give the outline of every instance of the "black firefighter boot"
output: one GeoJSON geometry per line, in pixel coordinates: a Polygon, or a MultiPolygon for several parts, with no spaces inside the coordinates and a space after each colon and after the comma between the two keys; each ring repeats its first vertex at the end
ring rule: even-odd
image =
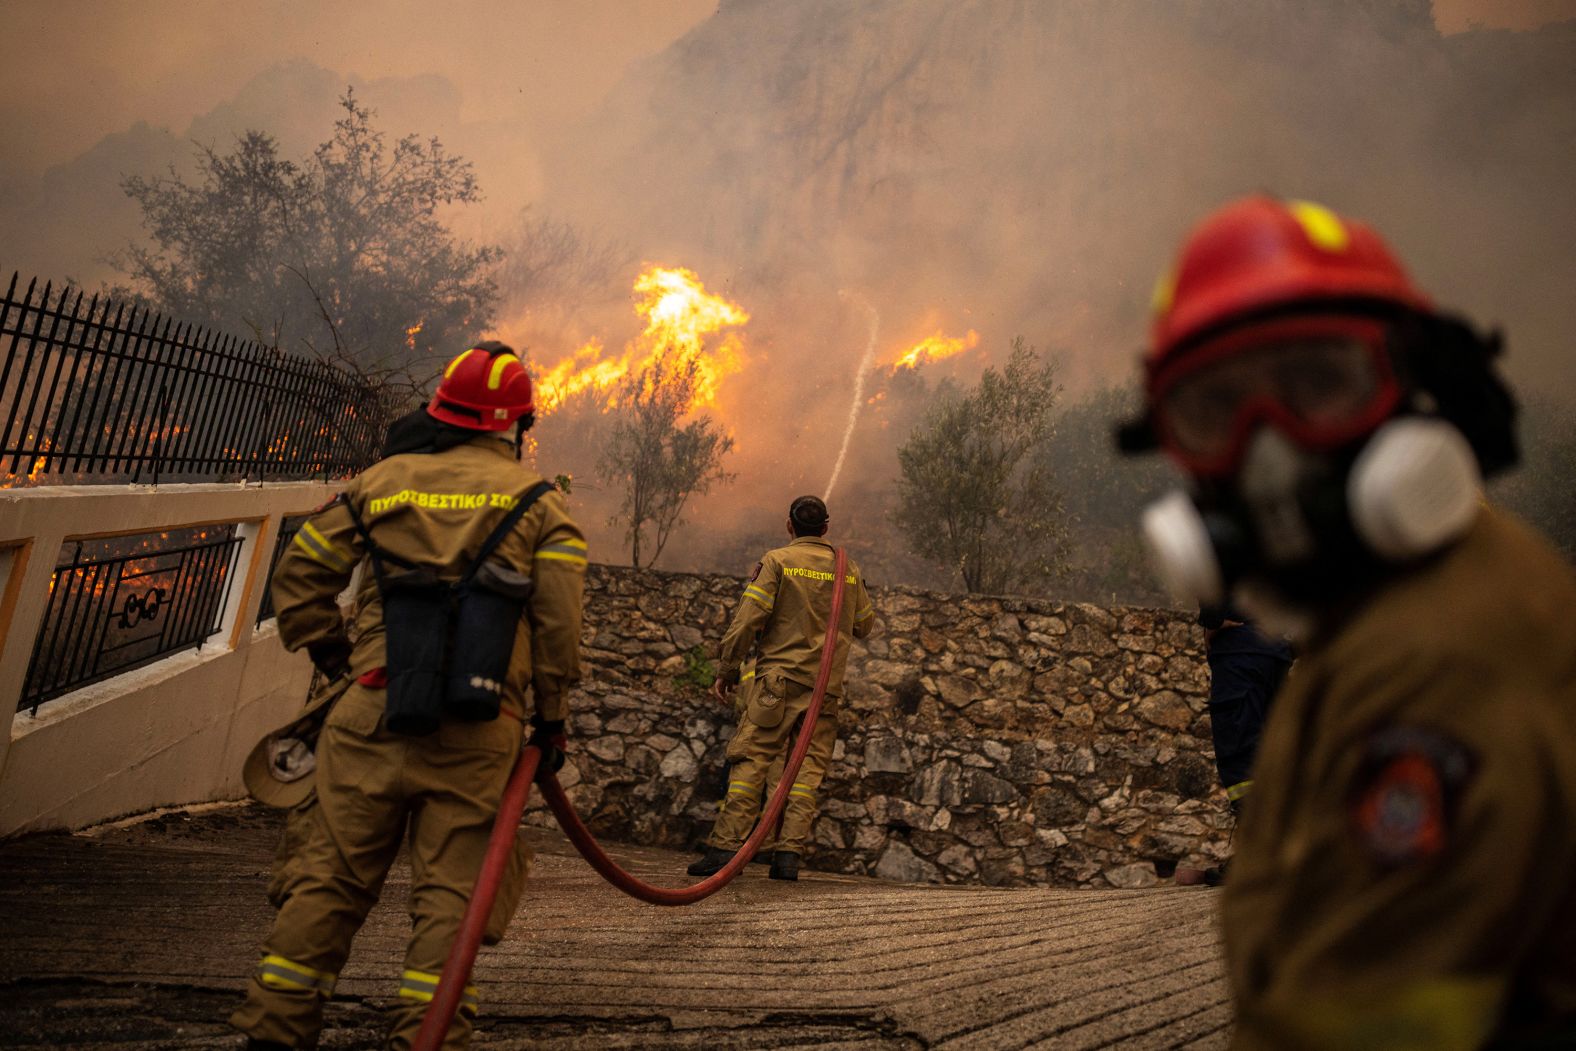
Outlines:
{"type": "Polygon", "coordinates": [[[732,859],[734,852],[708,846],[703,857],[691,864],[686,871],[689,876],[708,877],[719,871],[732,859]]]}
{"type": "Polygon", "coordinates": [[[770,879],[779,880],[797,881],[800,855],[795,852],[779,850],[773,854],[769,875],[770,879]]]}

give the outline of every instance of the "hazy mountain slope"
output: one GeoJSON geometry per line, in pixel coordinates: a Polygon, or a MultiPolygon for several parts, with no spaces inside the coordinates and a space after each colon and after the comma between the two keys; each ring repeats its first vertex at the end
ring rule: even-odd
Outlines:
{"type": "Polygon", "coordinates": [[[1567,188],[1576,181],[1576,25],[1551,27],[1538,34],[1476,33],[1440,38],[1424,2],[1219,0],[795,0],[731,0],[703,25],[629,76],[596,119],[555,155],[548,205],[616,230],[649,253],[701,262],[749,287],[859,286],[895,317],[939,305],[967,315],[993,338],[1020,332],[1072,348],[1087,372],[1104,371],[1140,339],[1149,286],[1185,226],[1223,197],[1260,188],[1326,200],[1385,228],[1441,297],[1514,326],[1520,373],[1552,376],[1575,316],[1568,292],[1576,283],[1576,204],[1567,188]]]}

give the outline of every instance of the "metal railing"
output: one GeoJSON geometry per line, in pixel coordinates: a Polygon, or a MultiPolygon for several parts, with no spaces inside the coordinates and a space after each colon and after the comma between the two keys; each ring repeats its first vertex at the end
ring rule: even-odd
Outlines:
{"type": "Polygon", "coordinates": [[[375,462],[388,422],[405,406],[372,382],[329,365],[171,319],[143,308],[46,284],[40,292],[34,278],[18,296],[19,275],[14,274],[0,304],[0,461],[7,486],[71,482],[278,480],[348,476],[375,462]]]}
{"type": "Polygon", "coordinates": [[[231,526],[186,530],[186,536],[159,534],[75,542],[70,561],[56,565],[18,708],[35,712],[46,701],[185,649],[198,648],[221,628],[243,541],[231,526]]]}

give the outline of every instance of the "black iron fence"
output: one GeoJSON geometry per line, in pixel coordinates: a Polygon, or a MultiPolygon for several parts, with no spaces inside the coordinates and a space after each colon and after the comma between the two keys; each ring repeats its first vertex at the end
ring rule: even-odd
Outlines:
{"type": "Polygon", "coordinates": [[[40,292],[36,279],[18,296],[19,275],[14,274],[0,304],[0,461],[6,486],[117,481],[280,479],[347,476],[375,461],[388,423],[404,406],[401,400],[366,379],[326,364],[173,320],[148,310],[46,284],[40,292]]]}
{"type": "Polygon", "coordinates": [[[18,708],[36,711],[41,703],[184,649],[197,648],[220,630],[242,543],[233,526],[186,529],[179,532],[75,542],[67,558],[57,565],[18,708]]]}

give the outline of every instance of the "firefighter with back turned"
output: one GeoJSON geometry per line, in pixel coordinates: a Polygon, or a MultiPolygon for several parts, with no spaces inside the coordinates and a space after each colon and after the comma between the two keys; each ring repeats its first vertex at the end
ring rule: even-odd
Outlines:
{"type": "MultiPolygon", "coordinates": [[[[721,646],[718,676],[711,689],[716,700],[724,705],[739,682],[741,666],[753,645],[758,653],[744,714],[729,754],[740,756],[730,770],[728,788],[703,857],[688,868],[689,875],[708,876],[721,869],[748,837],[782,770],[781,762],[792,746],[794,729],[809,706],[828,628],[835,550],[824,538],[830,524],[826,504],[815,496],[801,496],[790,505],[787,526],[790,544],[768,552],[756,566],[721,646]]],[[[850,560],[846,568],[845,595],[830,678],[810,747],[791,787],[770,869],[771,879],[794,880],[816,811],[816,795],[832,757],[837,735],[837,715],[851,639],[869,636],[875,617],[860,571],[850,560]]]]}
{"type": "MultiPolygon", "coordinates": [[[[273,591],[281,639],[290,651],[306,649],[319,670],[342,690],[315,743],[314,801],[294,811],[286,834],[295,841],[270,893],[279,910],[241,1008],[230,1019],[256,1049],[315,1047],[334,982],[403,842],[409,842],[411,929],[388,1046],[408,1049],[434,992],[481,865],[506,781],[526,740],[544,747],[544,770],[561,766],[566,693],[579,674],[578,649],[586,544],[557,490],[518,463],[519,436],[533,421],[532,382],[514,352],[501,343],[478,344],[451,362],[429,406],[391,428],[391,454],[348,483],[337,499],[303,524],[274,572],[273,591]],[[364,561],[352,629],[348,635],[335,599],[364,561]],[[528,685],[535,704],[526,728],[528,685]]],[[[518,846],[485,932],[489,945],[500,938],[523,889],[525,858],[518,846]]],[[[479,1000],[469,985],[443,1047],[466,1047],[479,1000]]]]}
{"type": "Polygon", "coordinates": [[[1188,474],[1189,490],[1168,495],[1145,513],[1144,532],[1158,567],[1176,596],[1189,602],[1234,602],[1266,629],[1292,636],[1300,655],[1263,732],[1223,903],[1224,944],[1238,1014],[1232,1046],[1238,1049],[1576,1047],[1576,617],[1576,574],[1541,537],[1481,499],[1481,480],[1515,463],[1514,402],[1493,365],[1500,341],[1433,307],[1373,230],[1312,202],[1253,197],[1224,207],[1196,228],[1157,293],[1152,347],[1145,362],[1147,414],[1121,432],[1129,451],[1160,445],[1188,474]]]}

